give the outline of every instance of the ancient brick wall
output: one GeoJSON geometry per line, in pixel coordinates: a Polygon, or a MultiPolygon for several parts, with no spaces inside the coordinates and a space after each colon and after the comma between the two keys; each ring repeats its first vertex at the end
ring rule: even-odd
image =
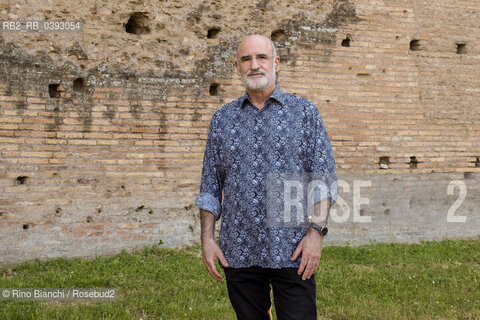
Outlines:
{"type": "Polygon", "coordinates": [[[283,90],[309,98],[317,104],[332,140],[339,172],[343,174],[411,174],[412,179],[424,180],[420,174],[430,172],[471,172],[480,170],[480,139],[479,39],[480,1],[357,0],[291,1],[136,1],[104,2],[88,0],[66,1],[0,0],[0,20],[52,20],[83,21],[81,32],[0,32],[0,248],[1,263],[16,262],[38,257],[79,256],[114,253],[120,249],[162,242],[172,247],[198,240],[199,222],[194,200],[198,190],[204,146],[210,118],[217,108],[242,94],[242,87],[233,66],[236,45],[245,34],[258,33],[273,37],[281,58],[280,85],[283,90]]]}

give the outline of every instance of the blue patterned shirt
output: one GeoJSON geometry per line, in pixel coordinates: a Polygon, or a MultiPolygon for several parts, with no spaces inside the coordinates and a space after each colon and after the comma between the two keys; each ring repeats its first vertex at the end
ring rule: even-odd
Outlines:
{"type": "MultiPolygon", "coordinates": [[[[219,244],[230,266],[236,268],[255,266],[270,268],[299,267],[300,258],[292,262],[290,258],[299,242],[305,236],[306,226],[294,228],[278,227],[269,227],[266,222],[267,182],[267,175],[273,172],[284,173],[328,173],[336,177],[334,157],[328,135],[317,107],[309,100],[283,92],[277,86],[260,111],[253,105],[247,94],[225,105],[215,112],[211,120],[204,157],[200,191],[196,201],[197,206],[214,214],[217,220],[222,217],[219,244]]],[[[329,193],[332,205],[336,196],[329,193]]]]}

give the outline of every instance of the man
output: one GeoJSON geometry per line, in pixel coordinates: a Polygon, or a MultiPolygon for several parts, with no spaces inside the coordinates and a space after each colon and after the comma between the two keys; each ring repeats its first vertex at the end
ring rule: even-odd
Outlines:
{"type": "Polygon", "coordinates": [[[224,269],[230,299],[238,319],[269,319],[268,311],[271,307],[270,290],[271,284],[278,319],[316,319],[316,302],[314,273],[319,265],[329,206],[335,201],[335,194],[329,187],[326,196],[315,196],[313,223],[288,227],[269,223],[267,203],[267,181],[272,173],[315,174],[329,175],[328,184],[336,179],[333,154],[328,136],[317,108],[308,100],[282,92],[275,82],[280,60],[270,39],[260,35],[250,35],[239,44],[235,66],[246,87],[246,94],[216,111],[210,125],[204,159],[200,193],[196,201],[201,213],[201,233],[203,260],[211,276],[220,281],[223,277],[214,265],[217,258],[224,269]],[[214,233],[215,221],[222,217],[219,245],[215,242],[214,233]]]}

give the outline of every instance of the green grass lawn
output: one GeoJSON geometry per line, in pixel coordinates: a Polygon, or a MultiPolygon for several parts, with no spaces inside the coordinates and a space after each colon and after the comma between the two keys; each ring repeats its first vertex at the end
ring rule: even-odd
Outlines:
{"type": "MultiPolygon", "coordinates": [[[[0,288],[117,288],[119,297],[114,301],[75,301],[71,302],[21,301],[0,301],[0,319],[153,319],[236,319],[228,299],[225,283],[219,283],[210,278],[201,261],[199,245],[179,251],[154,246],[133,252],[124,252],[114,257],[98,257],[94,259],[59,259],[44,261],[35,260],[21,265],[0,268],[0,288]]],[[[425,242],[418,244],[372,244],[359,247],[326,247],[323,252],[321,267],[316,275],[319,319],[480,319],[480,238],[476,240],[465,240],[434,242],[425,242]]]]}

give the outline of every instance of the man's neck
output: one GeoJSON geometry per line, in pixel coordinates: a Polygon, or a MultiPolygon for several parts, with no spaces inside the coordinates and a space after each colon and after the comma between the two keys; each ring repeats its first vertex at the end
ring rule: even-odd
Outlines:
{"type": "Polygon", "coordinates": [[[256,107],[259,109],[263,108],[266,101],[271,94],[272,94],[276,87],[275,83],[274,85],[264,90],[260,91],[252,91],[247,89],[247,93],[251,101],[254,105],[256,107]]]}

